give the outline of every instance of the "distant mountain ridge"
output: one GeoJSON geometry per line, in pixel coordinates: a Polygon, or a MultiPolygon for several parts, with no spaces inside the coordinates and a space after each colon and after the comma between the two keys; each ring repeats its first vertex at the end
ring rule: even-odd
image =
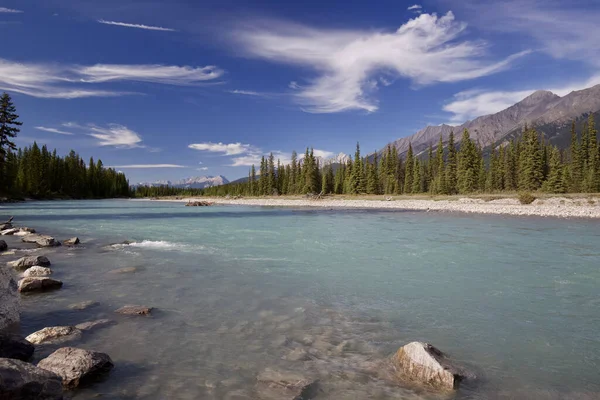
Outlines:
{"type": "Polygon", "coordinates": [[[216,176],[206,176],[190,177],[181,179],[177,181],[161,180],[156,181],[152,182],[144,182],[138,183],[138,186],[169,186],[179,188],[184,188],[203,189],[209,187],[218,186],[223,185],[229,183],[229,180],[225,177],[221,175],[216,176]]]}
{"type": "Polygon", "coordinates": [[[521,101],[506,109],[494,114],[482,116],[458,126],[443,125],[426,127],[413,135],[399,139],[388,144],[397,148],[400,155],[405,155],[411,143],[414,153],[419,154],[427,150],[430,144],[436,147],[441,135],[444,145],[448,140],[450,132],[454,132],[456,142],[460,141],[464,129],[468,129],[472,140],[483,148],[499,145],[515,136],[520,134],[525,125],[532,126],[559,145],[565,143],[565,131],[564,126],[574,121],[580,120],[588,114],[600,111],[600,84],[587,89],[572,92],[565,96],[561,97],[549,91],[536,91],[521,101]]]}

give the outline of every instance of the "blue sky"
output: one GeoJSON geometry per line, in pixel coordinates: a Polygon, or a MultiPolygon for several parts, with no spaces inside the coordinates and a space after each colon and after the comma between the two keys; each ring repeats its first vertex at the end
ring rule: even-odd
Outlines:
{"type": "Polygon", "coordinates": [[[0,57],[0,89],[11,93],[24,123],[17,144],[44,143],[64,154],[73,148],[84,157],[101,158],[105,164],[126,172],[131,182],[221,174],[233,179],[247,175],[250,164],[272,151],[285,162],[294,149],[301,153],[306,146],[314,147],[318,154],[328,158],[340,152],[352,153],[358,140],[364,152],[372,152],[427,125],[458,124],[477,116],[496,112],[518,101],[537,89],[549,89],[560,95],[600,83],[600,2],[593,0],[495,0],[361,1],[357,0],[285,2],[280,1],[104,0],[0,0],[0,31],[6,43],[0,57]]]}

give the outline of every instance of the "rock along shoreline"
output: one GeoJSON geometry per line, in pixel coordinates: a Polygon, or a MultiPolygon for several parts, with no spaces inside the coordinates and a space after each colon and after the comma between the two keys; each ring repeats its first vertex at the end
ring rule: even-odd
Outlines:
{"type": "Polygon", "coordinates": [[[269,198],[247,198],[238,199],[216,198],[202,198],[160,199],[151,201],[165,201],[187,203],[202,200],[220,205],[234,205],[276,207],[307,207],[321,209],[364,209],[410,211],[449,212],[499,215],[552,217],[563,218],[600,218],[600,199],[580,198],[553,197],[546,199],[537,199],[532,204],[522,205],[517,199],[507,198],[488,201],[472,198],[462,198],[455,200],[433,200],[411,199],[373,200],[326,198],[318,200],[304,199],[269,198]]]}

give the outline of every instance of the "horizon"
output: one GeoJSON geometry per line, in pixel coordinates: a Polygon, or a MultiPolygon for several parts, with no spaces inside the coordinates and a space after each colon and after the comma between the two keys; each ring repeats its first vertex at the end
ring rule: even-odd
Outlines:
{"type": "Polygon", "coordinates": [[[26,147],[36,141],[65,154],[73,148],[85,159],[102,159],[103,164],[125,172],[131,183],[222,175],[232,182],[247,175],[251,164],[260,165],[260,157],[271,152],[285,164],[294,150],[301,154],[306,147],[313,147],[317,155],[328,159],[340,153],[352,154],[358,141],[364,155],[381,149],[394,140],[411,135],[427,126],[458,125],[479,116],[497,113],[541,89],[562,96],[600,83],[600,43],[593,40],[599,32],[600,4],[591,0],[503,0],[489,4],[481,0],[383,1],[373,4],[349,4],[338,1],[285,4],[267,0],[249,5],[238,0],[198,4],[185,0],[169,2],[108,0],[100,4],[70,0],[56,0],[41,4],[35,0],[13,0],[0,3],[0,27],[11,40],[11,50],[0,57],[0,90],[10,93],[24,124],[16,144],[26,147]]]}

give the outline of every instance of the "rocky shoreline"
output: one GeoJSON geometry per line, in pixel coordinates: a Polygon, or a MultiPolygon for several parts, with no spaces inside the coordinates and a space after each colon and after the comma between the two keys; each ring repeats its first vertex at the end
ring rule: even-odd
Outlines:
{"type": "Polygon", "coordinates": [[[382,200],[364,200],[359,198],[345,199],[335,197],[316,200],[308,199],[262,198],[233,199],[223,198],[209,198],[158,199],[158,201],[172,201],[185,203],[203,201],[216,204],[275,207],[303,207],[333,209],[363,209],[441,212],[452,212],[482,214],[521,216],[531,216],[569,218],[600,218],[600,199],[594,198],[576,198],[556,197],[545,199],[537,199],[532,204],[523,205],[516,199],[506,198],[487,201],[475,198],[462,198],[454,200],[426,200],[403,198],[390,198],[382,200]]]}
{"type": "MultiPolygon", "coordinates": [[[[12,221],[4,224],[1,235],[12,238],[10,247],[6,242],[1,251],[9,260],[0,267],[0,398],[21,399],[63,399],[66,394],[90,385],[102,385],[101,380],[107,377],[116,364],[109,355],[88,349],[68,346],[60,347],[34,364],[30,360],[41,358],[37,351],[38,346],[57,345],[80,340],[82,336],[91,334],[100,328],[120,323],[111,319],[83,321],[72,326],[49,326],[34,332],[20,332],[19,296],[45,296],[49,291],[62,290],[63,282],[50,277],[61,265],[54,265],[46,255],[42,255],[45,250],[65,248],[81,244],[78,237],[61,242],[50,236],[37,234],[34,229],[13,227],[12,221]],[[40,249],[36,254],[15,259],[22,249],[18,242],[40,249]]],[[[355,367],[359,374],[386,381],[392,386],[410,387],[417,385],[432,391],[457,391],[462,380],[475,380],[475,375],[465,370],[432,345],[421,342],[412,342],[400,348],[395,354],[355,367]]],[[[308,351],[299,346],[294,348],[283,358],[293,363],[305,366],[298,370],[285,370],[273,366],[257,371],[254,386],[235,398],[257,399],[317,399],[322,392],[319,371],[308,368],[310,362],[322,362],[322,350],[334,357],[342,357],[356,345],[352,340],[344,340],[335,346],[324,339],[305,338],[300,341],[309,344],[308,351]]],[[[113,312],[132,318],[143,318],[152,314],[154,308],[140,305],[126,305],[113,312]]],[[[80,310],[99,304],[92,300],[71,305],[69,309],[80,310]]]]}

